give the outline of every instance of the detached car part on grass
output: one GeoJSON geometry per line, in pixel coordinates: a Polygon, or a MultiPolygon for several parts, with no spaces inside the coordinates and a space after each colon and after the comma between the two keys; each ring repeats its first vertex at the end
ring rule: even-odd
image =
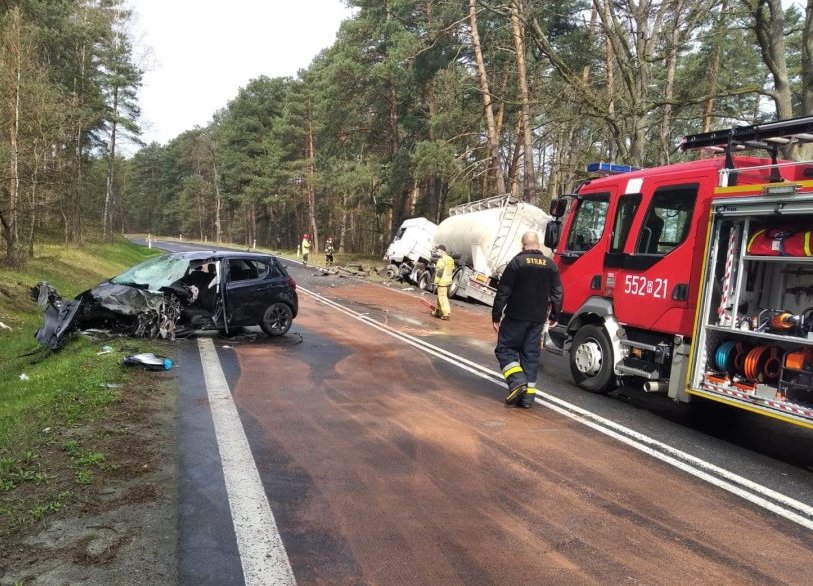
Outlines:
{"type": "Polygon", "coordinates": [[[71,300],[63,300],[49,284],[41,283],[32,289],[32,296],[45,310],[45,322],[36,335],[38,342],[52,349],[60,349],[71,332],[80,329],[100,328],[137,337],[174,339],[176,334],[186,334],[198,330],[218,329],[227,332],[234,328],[258,325],[269,336],[281,336],[287,332],[298,312],[298,300],[295,283],[277,258],[267,254],[226,251],[193,251],[167,254],[149,259],[71,300]]]}

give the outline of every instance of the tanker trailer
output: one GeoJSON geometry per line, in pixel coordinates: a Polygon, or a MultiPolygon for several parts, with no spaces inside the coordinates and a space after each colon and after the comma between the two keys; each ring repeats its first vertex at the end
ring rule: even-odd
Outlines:
{"type": "MultiPolygon", "coordinates": [[[[492,306],[498,281],[508,263],[522,249],[521,236],[529,230],[537,231],[541,240],[550,217],[546,212],[530,204],[518,201],[513,195],[501,195],[457,206],[449,210],[450,215],[438,225],[434,239],[435,245],[444,244],[458,266],[450,290],[450,296],[474,299],[492,306]]],[[[542,247],[543,252],[550,254],[551,250],[542,247]]]]}
{"type": "Polygon", "coordinates": [[[399,278],[418,285],[421,275],[426,269],[431,259],[433,252],[433,237],[438,225],[425,218],[417,217],[405,220],[395,235],[384,256],[384,260],[389,263],[385,271],[387,276],[391,278],[399,278]]]}

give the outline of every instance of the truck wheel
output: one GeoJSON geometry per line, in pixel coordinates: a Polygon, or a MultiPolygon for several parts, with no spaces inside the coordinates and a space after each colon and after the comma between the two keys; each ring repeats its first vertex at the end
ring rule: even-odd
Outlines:
{"type": "Polygon", "coordinates": [[[579,328],[574,336],[569,355],[570,370],[575,381],[579,387],[590,392],[599,393],[609,392],[613,387],[613,379],[614,363],[612,346],[604,327],[589,324],[579,328]]]}
{"type": "Polygon", "coordinates": [[[385,276],[391,279],[395,279],[400,273],[398,266],[394,264],[389,264],[385,270],[385,276]]]}
{"type": "Polygon", "coordinates": [[[449,298],[455,298],[460,285],[460,281],[463,277],[463,269],[459,269],[454,272],[451,285],[450,283],[448,294],[449,298]]]}
{"type": "Polygon", "coordinates": [[[417,283],[418,289],[425,291],[431,291],[432,287],[432,278],[429,272],[424,270],[420,272],[418,278],[417,283]]]}

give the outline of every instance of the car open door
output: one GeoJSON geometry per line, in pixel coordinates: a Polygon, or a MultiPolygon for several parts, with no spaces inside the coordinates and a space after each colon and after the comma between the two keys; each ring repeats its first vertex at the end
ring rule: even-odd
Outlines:
{"type": "Polygon", "coordinates": [[[216,273],[212,320],[216,327],[224,329],[228,334],[228,329],[227,298],[226,276],[222,259],[215,262],[216,273]]]}

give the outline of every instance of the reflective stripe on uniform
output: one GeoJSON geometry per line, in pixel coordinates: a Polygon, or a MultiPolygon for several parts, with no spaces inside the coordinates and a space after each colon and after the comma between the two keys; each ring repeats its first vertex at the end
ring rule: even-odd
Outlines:
{"type": "Polygon", "coordinates": [[[503,375],[507,380],[511,376],[515,374],[523,372],[521,367],[518,362],[512,362],[505,366],[503,370],[503,375]]]}
{"type": "Polygon", "coordinates": [[[811,251],[811,231],[806,231],[804,235],[804,250],[806,256],[813,256],[813,254],[811,251]]]}

